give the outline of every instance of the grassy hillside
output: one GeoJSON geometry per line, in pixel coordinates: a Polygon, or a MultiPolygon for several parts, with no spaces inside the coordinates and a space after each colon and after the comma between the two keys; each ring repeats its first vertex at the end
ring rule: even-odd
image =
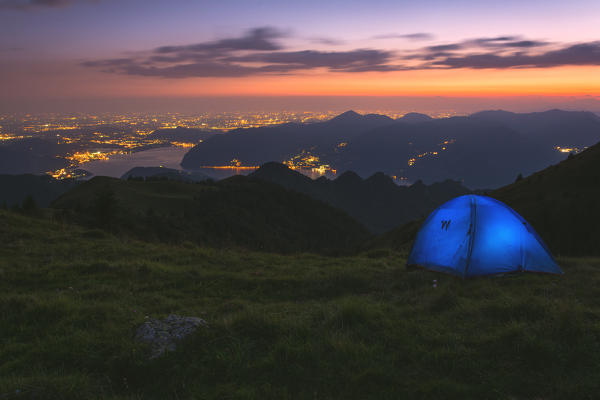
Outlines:
{"type": "Polygon", "coordinates": [[[242,247],[270,251],[284,252],[309,251],[335,254],[352,251],[370,235],[361,225],[343,212],[305,195],[287,190],[277,185],[241,176],[237,176],[218,182],[189,183],[169,180],[127,181],[104,177],[98,177],[80,185],[63,195],[53,203],[53,207],[70,211],[66,218],[87,226],[92,226],[146,240],[174,243],[190,242],[219,247],[242,247]]]}
{"type": "Polygon", "coordinates": [[[529,221],[555,254],[576,255],[600,255],[600,208],[598,202],[600,195],[600,145],[596,145],[560,163],[491,193],[490,195],[508,204],[529,221]]]}
{"type": "Polygon", "coordinates": [[[79,399],[360,399],[439,398],[476,399],[593,399],[600,388],[598,366],[600,362],[600,302],[597,294],[600,281],[600,261],[595,259],[559,259],[566,275],[560,277],[528,274],[507,278],[462,280],[421,270],[405,270],[404,260],[398,256],[334,258],[305,254],[291,256],[203,248],[192,245],[175,246],[123,240],[102,232],[0,212],[0,398],[79,399]],[[148,362],[144,348],[133,343],[133,332],[148,317],[163,317],[171,313],[203,317],[210,325],[179,344],[177,351],[148,362]],[[432,279],[438,279],[438,288],[432,288],[432,279]]]}

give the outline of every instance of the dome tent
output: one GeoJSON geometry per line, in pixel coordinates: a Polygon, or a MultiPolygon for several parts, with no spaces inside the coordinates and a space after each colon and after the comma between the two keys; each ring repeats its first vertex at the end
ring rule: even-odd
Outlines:
{"type": "Polygon", "coordinates": [[[474,195],[464,195],[449,201],[432,212],[420,229],[406,264],[420,266],[433,270],[449,273],[463,277],[500,274],[521,271],[541,272],[558,274],[562,273],[543,241],[528,223],[517,213],[505,204],[490,197],[474,195]]]}

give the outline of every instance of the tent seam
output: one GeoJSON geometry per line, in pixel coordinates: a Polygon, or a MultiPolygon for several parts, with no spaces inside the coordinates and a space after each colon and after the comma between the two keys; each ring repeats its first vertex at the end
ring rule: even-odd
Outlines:
{"type": "Polygon", "coordinates": [[[467,256],[467,260],[465,268],[463,275],[463,279],[467,276],[468,270],[470,266],[474,240],[475,239],[476,225],[476,197],[471,195],[471,230],[470,234],[468,252],[467,256]]]}

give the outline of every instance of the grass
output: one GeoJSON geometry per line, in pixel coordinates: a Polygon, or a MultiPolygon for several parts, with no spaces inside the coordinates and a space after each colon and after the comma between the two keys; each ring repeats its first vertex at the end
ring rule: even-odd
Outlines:
{"type": "Polygon", "coordinates": [[[188,241],[202,246],[228,248],[239,247],[261,251],[287,253],[307,251],[329,255],[351,254],[371,236],[363,226],[342,211],[300,193],[294,192],[275,184],[243,176],[235,176],[218,182],[189,183],[164,179],[136,180],[123,180],[105,177],[96,177],[79,185],[56,200],[53,204],[57,218],[87,226],[101,228],[113,233],[125,234],[141,240],[177,244],[188,241]]]}
{"type": "Polygon", "coordinates": [[[559,259],[565,276],[527,274],[509,277],[463,280],[422,270],[405,270],[403,254],[391,252],[344,258],[307,254],[285,255],[201,248],[188,242],[180,246],[143,243],[120,238],[101,232],[0,212],[0,398],[77,399],[189,399],[397,399],[401,398],[594,399],[600,388],[600,259],[559,259]],[[171,313],[204,318],[210,325],[180,343],[176,351],[148,362],[146,349],[132,341],[135,328],[148,317],[163,317],[171,313]],[[438,288],[432,288],[432,279],[438,279],[438,288]]]}

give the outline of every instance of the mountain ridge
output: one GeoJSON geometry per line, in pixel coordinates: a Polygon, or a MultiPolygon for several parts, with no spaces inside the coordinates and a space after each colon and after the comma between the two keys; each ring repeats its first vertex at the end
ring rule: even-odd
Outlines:
{"type": "Polygon", "coordinates": [[[324,122],[236,130],[208,139],[191,149],[182,160],[182,166],[187,169],[213,165],[230,165],[233,160],[256,167],[270,161],[282,162],[297,159],[314,159],[320,165],[327,165],[339,171],[352,170],[365,178],[379,171],[414,181],[420,179],[427,183],[449,179],[463,181],[466,186],[477,189],[497,188],[512,182],[518,174],[529,174],[553,164],[564,158],[563,149],[581,149],[600,141],[600,119],[592,113],[551,110],[539,113],[520,114],[503,111],[485,111],[467,116],[434,119],[424,114],[410,113],[396,120],[380,115],[362,115],[350,110],[324,122]]]}
{"type": "Polygon", "coordinates": [[[469,189],[456,182],[449,181],[428,186],[423,184],[408,187],[396,185],[390,177],[380,172],[374,174],[365,180],[352,171],[347,171],[333,180],[324,179],[314,180],[279,163],[271,162],[265,164],[248,176],[278,184],[288,189],[303,193],[315,199],[320,200],[346,212],[364,225],[373,233],[382,233],[414,219],[422,217],[439,205],[457,195],[471,193],[469,189]]]}

